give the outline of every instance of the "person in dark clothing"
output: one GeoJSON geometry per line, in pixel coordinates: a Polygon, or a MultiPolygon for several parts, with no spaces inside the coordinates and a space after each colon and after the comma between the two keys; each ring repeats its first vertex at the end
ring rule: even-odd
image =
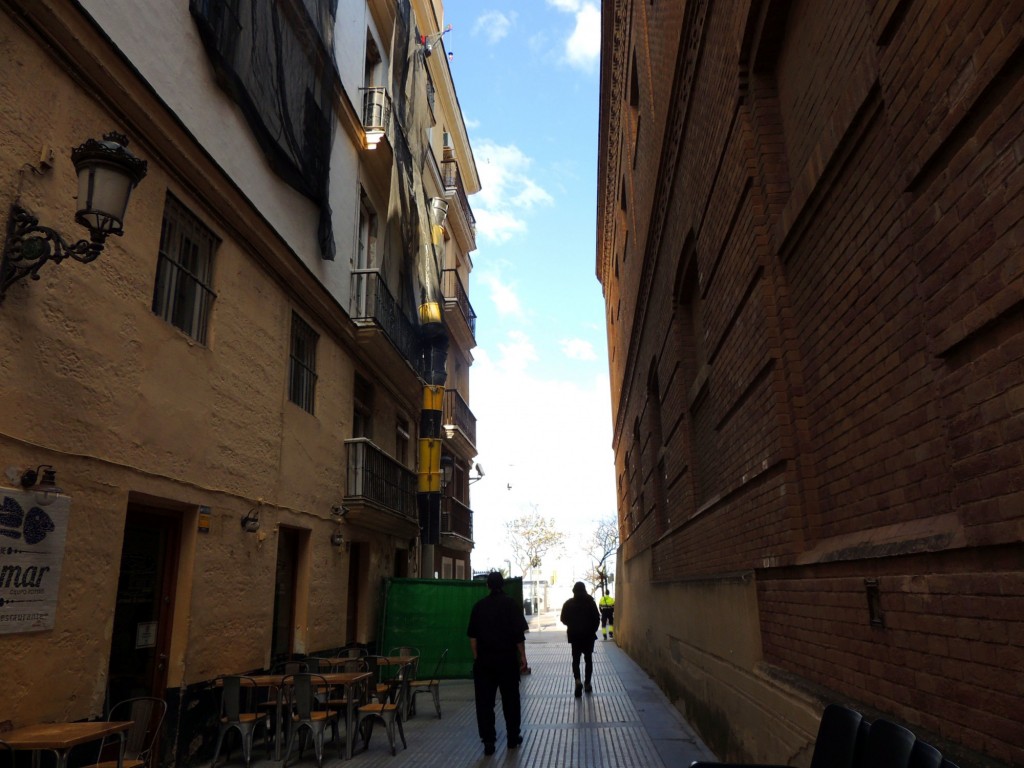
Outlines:
{"type": "Polygon", "coordinates": [[[500,691],[509,749],[516,749],[522,742],[521,732],[520,673],[527,668],[525,636],[528,626],[521,606],[503,592],[504,579],[500,572],[491,572],[487,577],[487,585],[491,593],[477,602],[472,609],[467,631],[474,660],[473,673],[478,732],[483,743],[485,756],[494,754],[496,738],[494,705],[496,692],[500,691]]]}
{"type": "Polygon", "coordinates": [[[576,582],[573,588],[573,597],[563,604],[560,617],[561,622],[567,626],[568,641],[571,645],[572,659],[572,669],[575,681],[574,697],[580,698],[584,690],[588,693],[592,693],[593,653],[597,630],[600,625],[601,618],[597,605],[592,596],[588,594],[584,582],[576,582]],[[583,656],[585,677],[581,682],[580,665],[580,657],[583,656]]]}

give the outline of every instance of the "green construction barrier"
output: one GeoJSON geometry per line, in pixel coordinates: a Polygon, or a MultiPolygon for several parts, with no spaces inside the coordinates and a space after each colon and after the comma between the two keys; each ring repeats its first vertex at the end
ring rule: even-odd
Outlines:
{"type": "MultiPolygon", "coordinates": [[[[442,580],[432,579],[386,578],[384,582],[378,650],[385,654],[392,648],[400,646],[413,646],[420,650],[419,677],[427,677],[431,675],[441,653],[447,648],[448,655],[442,677],[451,679],[472,678],[472,656],[466,631],[472,606],[489,593],[484,580],[442,580]]],[[[505,580],[504,592],[512,597],[519,605],[523,605],[522,590],[522,578],[505,580]]]]}

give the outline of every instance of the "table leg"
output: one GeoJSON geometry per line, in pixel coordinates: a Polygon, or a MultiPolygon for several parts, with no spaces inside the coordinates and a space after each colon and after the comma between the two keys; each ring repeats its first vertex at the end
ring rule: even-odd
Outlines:
{"type": "Polygon", "coordinates": [[[118,733],[119,740],[118,761],[117,768],[123,768],[126,749],[126,732],[120,730],[118,733]]]}
{"type": "Polygon", "coordinates": [[[354,714],[354,700],[356,693],[354,685],[350,690],[347,686],[345,691],[346,701],[346,742],[345,753],[346,759],[350,760],[353,756],[354,736],[353,716],[354,714]]]}
{"type": "Polygon", "coordinates": [[[282,758],[282,743],[285,737],[284,707],[283,704],[283,685],[278,685],[276,699],[276,726],[277,732],[274,738],[274,760],[279,762],[282,758]]]}

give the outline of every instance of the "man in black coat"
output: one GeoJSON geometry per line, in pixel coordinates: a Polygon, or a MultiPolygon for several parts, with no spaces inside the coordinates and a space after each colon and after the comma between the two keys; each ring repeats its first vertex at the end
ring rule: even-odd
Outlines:
{"type": "Polygon", "coordinates": [[[576,582],[573,588],[573,597],[563,604],[560,617],[561,622],[567,626],[568,641],[571,645],[572,659],[572,669],[575,681],[574,697],[580,698],[584,690],[588,693],[592,693],[593,653],[597,630],[600,624],[600,612],[592,596],[588,594],[584,582],[576,582]],[[580,664],[581,654],[585,662],[585,677],[581,683],[580,664]]]}
{"type": "Polygon", "coordinates": [[[520,672],[526,670],[525,632],[529,629],[521,606],[503,592],[504,579],[500,572],[490,572],[487,577],[487,585],[491,593],[477,602],[472,609],[467,631],[474,660],[473,671],[476,711],[479,735],[484,744],[484,755],[494,754],[496,738],[494,705],[496,692],[500,691],[509,749],[516,749],[522,741],[521,732],[520,672]]]}

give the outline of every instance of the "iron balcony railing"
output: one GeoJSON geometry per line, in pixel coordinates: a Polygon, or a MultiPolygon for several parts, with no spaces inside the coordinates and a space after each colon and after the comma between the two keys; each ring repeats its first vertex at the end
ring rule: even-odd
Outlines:
{"type": "Polygon", "coordinates": [[[357,324],[372,324],[381,329],[399,352],[418,371],[419,345],[419,329],[401,310],[397,302],[392,295],[379,271],[372,269],[355,269],[352,274],[353,283],[350,315],[357,324]]]}
{"type": "Polygon", "coordinates": [[[346,499],[369,502],[412,519],[417,519],[416,496],[417,478],[415,473],[387,454],[366,438],[356,438],[345,441],[347,456],[347,488],[346,499]]]}
{"type": "Polygon", "coordinates": [[[454,269],[444,269],[442,273],[442,290],[445,300],[456,303],[463,315],[475,339],[475,330],[476,316],[458,271],[454,269]]]}
{"type": "Polygon", "coordinates": [[[456,389],[446,389],[444,394],[442,421],[447,425],[453,425],[462,431],[472,445],[476,446],[476,418],[465,401],[456,389]]]}
{"type": "Polygon", "coordinates": [[[441,533],[456,535],[471,541],[473,540],[473,513],[470,508],[453,497],[445,496],[442,501],[441,533]]]}
{"type": "Polygon", "coordinates": [[[392,108],[390,95],[383,86],[363,88],[363,113],[362,120],[364,129],[368,132],[372,131],[387,134],[390,124],[392,108]]]}
{"type": "Polygon", "coordinates": [[[447,195],[454,195],[458,200],[474,235],[476,231],[476,222],[469,203],[468,198],[459,168],[458,162],[450,152],[450,148],[445,148],[444,157],[441,164],[442,178],[445,189],[447,195]]]}

